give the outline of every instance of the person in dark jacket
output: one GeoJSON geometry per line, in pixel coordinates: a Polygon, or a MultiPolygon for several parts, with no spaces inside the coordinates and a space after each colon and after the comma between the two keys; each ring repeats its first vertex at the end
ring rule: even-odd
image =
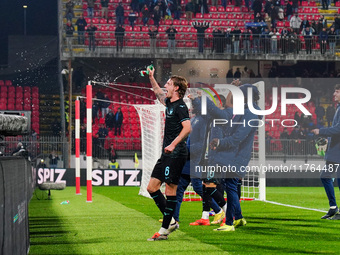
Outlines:
{"type": "Polygon", "coordinates": [[[224,48],[223,43],[223,39],[224,35],[220,29],[216,27],[215,27],[212,33],[213,37],[212,53],[213,52],[215,51],[217,54],[222,53],[223,53],[224,48]]]}
{"type": "Polygon", "coordinates": [[[317,119],[318,121],[322,121],[325,115],[325,110],[323,106],[322,105],[318,105],[315,109],[315,113],[317,117],[317,119]]]}
{"type": "Polygon", "coordinates": [[[321,54],[325,54],[327,47],[328,38],[328,34],[326,30],[326,28],[323,28],[320,34],[319,33],[319,38],[320,48],[321,54]]]}
{"type": "Polygon", "coordinates": [[[49,167],[52,168],[57,168],[58,162],[60,159],[56,153],[55,151],[52,151],[50,155],[49,156],[49,167]]]}
{"type": "Polygon", "coordinates": [[[116,20],[117,26],[119,25],[123,25],[124,23],[124,9],[121,2],[120,4],[119,2],[119,4],[116,9],[115,12],[116,16],[116,20]]]}
{"type": "Polygon", "coordinates": [[[115,115],[113,110],[109,109],[109,111],[106,115],[105,117],[105,121],[106,127],[110,130],[112,130],[115,126],[115,115]]]}
{"type": "Polygon", "coordinates": [[[227,54],[231,54],[232,50],[232,41],[233,37],[232,39],[233,35],[231,33],[231,28],[227,28],[224,35],[225,39],[226,49],[227,54]]]}
{"type": "Polygon", "coordinates": [[[147,25],[149,20],[150,14],[149,10],[146,4],[145,3],[141,11],[142,15],[142,17],[143,25],[145,26],[147,25]]]}
{"type": "Polygon", "coordinates": [[[197,31],[198,48],[199,52],[199,53],[203,54],[204,50],[204,46],[205,30],[209,28],[210,23],[206,22],[193,22],[192,25],[197,31]]]}
{"type": "Polygon", "coordinates": [[[231,84],[233,80],[234,76],[233,77],[233,72],[232,68],[230,68],[227,73],[226,76],[226,80],[227,84],[231,84]]]}
{"type": "Polygon", "coordinates": [[[104,19],[108,20],[108,8],[109,0],[101,0],[102,13],[101,14],[102,18],[106,18],[104,19]]]}
{"type": "Polygon", "coordinates": [[[99,142],[102,148],[104,148],[105,140],[108,135],[108,129],[103,125],[105,124],[99,124],[98,134],[99,142]]]}
{"type": "Polygon", "coordinates": [[[72,20],[74,17],[74,7],[75,5],[72,0],[68,0],[68,1],[65,6],[66,8],[66,16],[67,20],[73,21],[72,20]]]}
{"type": "Polygon", "coordinates": [[[168,42],[167,40],[168,48],[168,53],[174,53],[175,51],[176,42],[175,39],[177,32],[177,31],[172,24],[169,29],[168,27],[167,31],[166,29],[166,33],[168,36],[168,42]]]}
{"type": "Polygon", "coordinates": [[[241,31],[237,25],[234,30],[230,33],[233,35],[234,40],[233,44],[234,48],[234,54],[238,54],[239,52],[240,41],[241,31]]]}
{"type": "Polygon", "coordinates": [[[93,25],[92,20],[90,24],[90,25],[87,29],[89,40],[89,49],[91,52],[91,47],[94,52],[95,50],[95,32],[97,29],[97,27],[93,25]]]}
{"type": "MultiPolygon", "coordinates": [[[[225,187],[227,194],[227,204],[226,221],[224,225],[215,230],[220,231],[234,231],[236,226],[237,227],[246,225],[246,221],[243,217],[241,211],[238,194],[238,190],[237,186],[240,178],[242,178],[246,173],[245,169],[251,159],[254,137],[257,128],[246,125],[229,125],[226,128],[226,133],[221,133],[222,137],[213,137],[209,141],[211,154],[209,154],[208,161],[208,165],[232,166],[236,170],[235,173],[231,173],[231,171],[222,175],[224,179],[225,187]]],[[[252,119],[261,119],[261,117],[252,113],[249,109],[247,104],[245,104],[244,115],[237,115],[233,114],[233,100],[237,101],[230,92],[227,98],[226,110],[221,110],[211,101],[207,99],[207,111],[214,119],[232,120],[236,123],[245,121],[245,123],[252,119]]],[[[247,99],[248,88],[251,88],[253,93],[253,107],[258,110],[257,102],[259,98],[259,92],[256,87],[250,84],[246,84],[239,87],[243,94],[246,102],[247,99]]],[[[200,99],[196,99],[192,101],[195,107],[200,107],[200,99]]]]}
{"type": "Polygon", "coordinates": [[[187,21],[191,21],[193,17],[193,14],[195,10],[195,7],[192,1],[193,0],[189,0],[185,7],[185,9],[186,17],[187,21]]]}
{"type": "Polygon", "coordinates": [[[74,28],[71,22],[71,20],[68,20],[66,26],[66,38],[67,46],[70,52],[72,49],[72,44],[74,28]]]}
{"type": "Polygon", "coordinates": [[[261,14],[262,10],[262,1],[260,0],[255,0],[252,5],[252,8],[254,12],[254,17],[257,17],[257,14],[261,14]]]}
{"type": "Polygon", "coordinates": [[[111,105],[110,99],[107,94],[105,94],[103,100],[104,100],[106,101],[102,101],[101,104],[101,115],[102,113],[101,117],[104,118],[105,118],[106,114],[108,114],[109,110],[109,106],[111,105]]]}
{"type": "Polygon", "coordinates": [[[85,28],[87,25],[87,23],[82,13],[79,18],[77,20],[75,24],[77,26],[78,40],[78,44],[82,44],[82,46],[85,42],[85,28]]]}
{"type": "Polygon", "coordinates": [[[340,159],[339,154],[340,156],[340,86],[338,83],[335,87],[333,97],[334,95],[334,100],[338,103],[337,107],[331,127],[316,129],[310,131],[316,135],[324,137],[328,137],[328,141],[327,150],[324,157],[326,162],[326,170],[321,172],[321,180],[328,198],[330,208],[327,214],[322,217],[322,219],[327,219],[333,217],[330,219],[339,220],[340,218],[339,209],[338,209],[335,196],[333,183],[332,176],[334,172],[337,172],[337,181],[340,188],[340,168],[339,170],[340,159]]]}
{"type": "Polygon", "coordinates": [[[124,45],[124,43],[125,29],[123,28],[121,24],[119,24],[115,31],[116,43],[116,47],[117,53],[120,49],[121,53],[124,45]]]}
{"type": "Polygon", "coordinates": [[[156,51],[156,46],[157,40],[158,30],[156,26],[151,26],[151,28],[149,28],[149,32],[148,33],[150,37],[150,51],[151,53],[155,53],[156,51]]]}
{"type": "Polygon", "coordinates": [[[121,112],[121,108],[118,108],[118,109],[115,115],[115,135],[121,135],[121,128],[123,121],[123,113],[121,112]]]}

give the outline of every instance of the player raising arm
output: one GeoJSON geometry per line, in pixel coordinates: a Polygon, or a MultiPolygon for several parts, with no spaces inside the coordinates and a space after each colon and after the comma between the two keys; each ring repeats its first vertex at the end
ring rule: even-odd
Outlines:
{"type": "Polygon", "coordinates": [[[179,228],[176,222],[172,217],[177,204],[176,195],[177,187],[182,169],[186,161],[188,154],[185,139],[190,132],[191,128],[188,109],[183,100],[187,87],[187,82],[184,77],[172,75],[165,85],[166,93],[160,88],[154,77],[155,70],[148,68],[150,82],[157,98],[162,104],[166,106],[166,115],[162,154],[160,158],[157,162],[153,170],[147,189],[150,195],[154,200],[163,215],[163,219],[162,226],[159,231],[154,234],[148,241],[166,240],[171,232],[179,228]],[[166,185],[165,191],[166,199],[160,190],[161,185],[164,181],[166,185]]]}

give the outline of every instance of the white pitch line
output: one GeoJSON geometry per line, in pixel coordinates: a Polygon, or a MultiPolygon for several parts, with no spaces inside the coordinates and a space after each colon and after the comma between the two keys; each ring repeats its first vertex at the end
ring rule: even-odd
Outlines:
{"type": "Polygon", "coordinates": [[[277,202],[265,200],[264,202],[265,202],[277,205],[289,207],[298,209],[302,209],[307,210],[314,211],[327,213],[327,211],[311,208],[302,207],[293,205],[279,203],[277,202]]]}

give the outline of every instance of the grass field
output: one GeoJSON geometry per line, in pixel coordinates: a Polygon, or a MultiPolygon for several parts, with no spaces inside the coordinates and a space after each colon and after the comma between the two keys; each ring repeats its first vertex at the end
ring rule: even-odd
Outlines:
{"type": "MultiPolygon", "coordinates": [[[[234,232],[213,232],[214,226],[189,226],[189,223],[201,217],[201,202],[183,202],[181,210],[181,216],[180,229],[170,235],[167,241],[149,242],[145,241],[161,228],[158,219],[162,216],[151,199],[138,196],[139,187],[93,187],[93,203],[86,203],[86,190],[82,189],[83,196],[76,196],[74,187],[69,187],[62,191],[52,191],[52,200],[37,200],[34,195],[29,206],[30,236],[31,240],[30,254],[196,254],[285,254],[289,253],[300,254],[339,254],[340,246],[340,237],[339,233],[340,221],[319,220],[324,212],[313,211],[293,208],[257,201],[249,201],[241,202],[243,214],[248,222],[247,226],[239,228],[234,232]],[[65,200],[70,200],[69,204],[63,205],[59,204],[65,200]]],[[[267,199],[271,201],[328,211],[327,199],[322,188],[286,188],[267,188],[267,199]]]]}

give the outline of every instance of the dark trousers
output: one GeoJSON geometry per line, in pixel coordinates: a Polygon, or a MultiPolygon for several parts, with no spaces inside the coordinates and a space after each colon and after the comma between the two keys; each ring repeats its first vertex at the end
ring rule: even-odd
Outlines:
{"type": "Polygon", "coordinates": [[[336,201],[334,189],[333,180],[333,173],[337,172],[337,179],[339,188],[340,190],[340,184],[339,186],[340,180],[340,175],[339,163],[336,163],[327,161],[326,164],[327,171],[322,170],[320,177],[325,190],[327,196],[329,201],[329,206],[337,206],[336,201]]]}
{"type": "Polygon", "coordinates": [[[238,193],[238,186],[239,178],[226,178],[228,179],[224,179],[225,183],[225,189],[227,193],[227,204],[226,221],[226,225],[233,225],[233,219],[237,220],[243,218],[240,205],[238,193]]]}
{"type": "Polygon", "coordinates": [[[117,37],[116,40],[117,45],[116,46],[117,52],[119,49],[119,45],[120,47],[120,51],[122,51],[123,45],[123,37],[117,37]]]}
{"type": "MultiPolygon", "coordinates": [[[[183,196],[186,189],[190,183],[191,181],[194,191],[203,198],[203,189],[202,180],[197,178],[192,178],[191,179],[189,175],[182,174],[180,178],[176,193],[177,205],[173,216],[176,221],[179,221],[179,215],[181,204],[183,200],[183,196]]],[[[220,208],[213,198],[211,203],[211,207],[217,214],[220,210],[220,208]]]]}
{"type": "Polygon", "coordinates": [[[116,125],[115,128],[115,135],[117,135],[117,132],[120,136],[121,134],[121,125],[116,125]]]}

